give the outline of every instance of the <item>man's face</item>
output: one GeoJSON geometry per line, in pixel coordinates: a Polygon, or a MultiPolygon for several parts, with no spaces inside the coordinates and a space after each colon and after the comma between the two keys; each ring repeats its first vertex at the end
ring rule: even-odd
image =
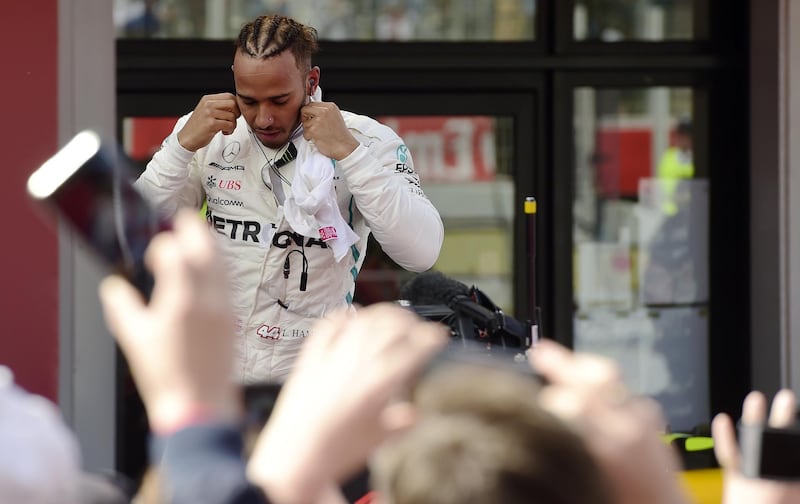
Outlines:
{"type": "Polygon", "coordinates": [[[234,76],[238,106],[247,123],[262,143],[269,148],[278,149],[288,142],[291,134],[299,123],[299,111],[306,99],[306,76],[297,66],[294,57],[290,50],[266,59],[254,58],[237,51],[232,68],[234,76]]]}

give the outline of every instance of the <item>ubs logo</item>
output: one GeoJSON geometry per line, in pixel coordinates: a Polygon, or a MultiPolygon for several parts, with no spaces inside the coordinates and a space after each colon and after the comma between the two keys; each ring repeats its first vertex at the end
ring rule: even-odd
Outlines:
{"type": "Polygon", "coordinates": [[[228,179],[220,179],[217,185],[219,188],[224,189],[230,190],[237,191],[241,189],[241,185],[240,181],[228,179]]]}
{"type": "Polygon", "coordinates": [[[238,155],[240,151],[241,147],[240,143],[238,141],[234,141],[226,146],[222,152],[222,156],[225,161],[229,163],[233,161],[238,155]]]}
{"type": "Polygon", "coordinates": [[[207,176],[206,185],[209,189],[213,189],[215,186],[221,189],[225,189],[230,190],[237,191],[241,189],[241,182],[237,180],[229,179],[217,179],[214,175],[207,176]]]}

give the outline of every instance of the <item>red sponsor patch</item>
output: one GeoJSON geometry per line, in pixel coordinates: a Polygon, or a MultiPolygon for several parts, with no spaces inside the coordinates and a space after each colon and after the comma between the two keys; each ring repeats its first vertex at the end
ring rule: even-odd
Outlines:
{"type": "Polygon", "coordinates": [[[336,232],[336,228],[332,226],[327,226],[319,229],[320,237],[323,241],[327,241],[331,239],[337,238],[338,236],[336,232]]]}

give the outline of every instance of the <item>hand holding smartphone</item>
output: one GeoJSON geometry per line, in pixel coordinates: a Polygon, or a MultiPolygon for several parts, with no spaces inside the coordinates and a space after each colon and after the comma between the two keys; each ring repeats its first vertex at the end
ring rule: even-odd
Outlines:
{"type": "Polygon", "coordinates": [[[94,131],[86,130],[79,133],[29,176],[27,190],[33,199],[39,201],[64,218],[69,225],[91,250],[115,272],[124,276],[148,299],[153,285],[152,277],[144,265],[144,253],[151,239],[154,235],[171,227],[169,223],[159,218],[156,213],[131,184],[137,175],[132,163],[115,143],[104,140],[94,131]]]}

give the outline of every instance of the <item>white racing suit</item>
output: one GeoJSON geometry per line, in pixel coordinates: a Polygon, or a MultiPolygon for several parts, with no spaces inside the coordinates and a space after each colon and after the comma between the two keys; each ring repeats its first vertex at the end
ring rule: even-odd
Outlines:
{"type": "MultiPolygon", "coordinates": [[[[347,157],[335,163],[334,179],[337,201],[343,218],[360,238],[340,262],[335,261],[331,248],[317,237],[300,236],[291,229],[285,219],[282,204],[262,178],[262,168],[283,152],[269,149],[262,145],[250,130],[243,117],[238,118],[236,130],[230,135],[217,134],[207,146],[195,152],[188,151],[179,144],[176,136],[190,116],[182,117],[136,182],[136,186],[163,216],[172,216],[180,206],[200,208],[206,200],[208,224],[217,234],[231,281],[232,303],[238,324],[236,378],[242,383],[282,381],[290,371],[302,343],[316,319],[335,309],[351,304],[357,275],[364,260],[369,232],[373,234],[384,250],[397,264],[411,271],[423,271],[432,267],[438,257],[444,233],[439,213],[423,193],[407,147],[394,131],[369,117],[342,112],[349,130],[361,144],[347,157]],[[301,274],[307,272],[306,290],[300,290],[301,274]]],[[[293,160],[279,169],[284,182],[278,181],[285,195],[290,193],[295,165],[293,160]]],[[[300,135],[295,144],[306,141],[300,135]]]]}

